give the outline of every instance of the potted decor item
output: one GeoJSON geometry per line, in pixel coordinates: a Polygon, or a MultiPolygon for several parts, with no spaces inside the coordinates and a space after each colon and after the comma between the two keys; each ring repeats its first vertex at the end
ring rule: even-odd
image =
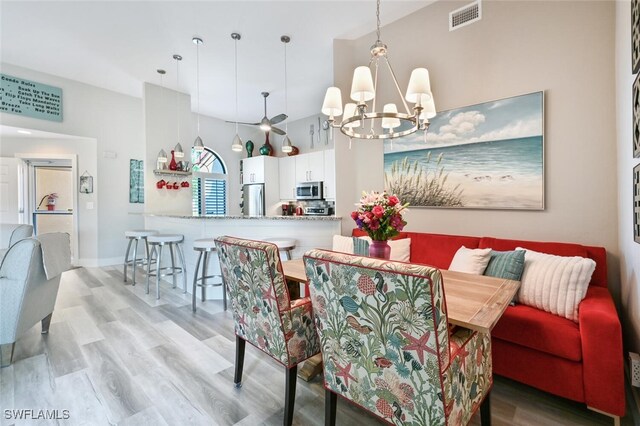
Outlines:
{"type": "Polygon", "coordinates": [[[273,154],[273,147],[270,143],[269,138],[269,133],[271,133],[267,131],[266,133],[266,137],[264,145],[261,146],[259,150],[260,154],[264,156],[272,156],[273,154]]]}
{"type": "Polygon", "coordinates": [[[251,140],[248,140],[246,143],[247,156],[248,158],[253,156],[254,144],[251,140]]]}
{"type": "Polygon", "coordinates": [[[357,209],[351,213],[351,215],[359,229],[364,230],[372,240],[369,249],[370,256],[388,260],[390,257],[390,247],[386,241],[397,235],[404,227],[407,223],[402,216],[409,203],[403,205],[396,195],[389,195],[385,192],[381,193],[372,191],[371,193],[364,192],[359,203],[356,203],[357,209]]]}

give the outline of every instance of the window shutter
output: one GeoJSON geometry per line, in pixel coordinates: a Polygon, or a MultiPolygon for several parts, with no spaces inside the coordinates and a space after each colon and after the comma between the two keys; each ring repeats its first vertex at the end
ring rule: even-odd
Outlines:
{"type": "Polygon", "coordinates": [[[226,180],[205,178],[204,180],[205,210],[207,215],[222,215],[226,214],[226,180]]]}

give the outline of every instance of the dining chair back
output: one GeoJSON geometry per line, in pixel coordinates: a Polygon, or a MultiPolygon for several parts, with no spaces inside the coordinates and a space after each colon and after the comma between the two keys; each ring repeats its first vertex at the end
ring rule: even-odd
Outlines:
{"type": "Polygon", "coordinates": [[[483,401],[483,426],[489,422],[488,397],[492,384],[490,336],[459,327],[451,335],[448,324],[443,279],[440,270],[428,266],[388,261],[322,250],[313,250],[305,254],[304,259],[324,364],[325,406],[326,424],[335,425],[337,394],[393,424],[466,425],[483,401]]]}
{"type": "Polygon", "coordinates": [[[255,241],[224,236],[216,239],[216,246],[221,268],[223,279],[227,287],[227,296],[231,305],[235,324],[236,344],[236,356],[234,382],[237,388],[241,386],[245,344],[247,341],[283,365],[287,368],[286,380],[284,425],[290,425],[292,420],[297,372],[297,364],[319,352],[319,340],[313,324],[310,298],[291,300],[283,272],[278,249],[275,244],[262,241],[255,241]]]}

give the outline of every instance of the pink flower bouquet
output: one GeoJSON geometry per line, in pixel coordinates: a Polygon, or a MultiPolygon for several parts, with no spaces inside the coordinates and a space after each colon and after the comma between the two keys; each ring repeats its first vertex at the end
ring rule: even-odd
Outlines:
{"type": "Polygon", "coordinates": [[[351,216],[357,224],[358,228],[367,232],[371,239],[377,241],[385,241],[397,235],[404,227],[408,223],[402,219],[402,212],[406,210],[408,203],[403,205],[396,195],[389,195],[385,192],[382,193],[374,192],[369,193],[363,192],[360,202],[356,204],[357,210],[351,213],[351,216]]]}

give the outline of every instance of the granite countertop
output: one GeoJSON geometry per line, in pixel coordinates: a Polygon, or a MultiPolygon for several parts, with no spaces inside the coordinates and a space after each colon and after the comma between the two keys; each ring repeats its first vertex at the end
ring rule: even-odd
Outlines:
{"type": "Polygon", "coordinates": [[[144,215],[149,216],[174,218],[187,219],[195,219],[218,220],[232,219],[255,220],[282,220],[305,221],[338,221],[342,219],[342,217],[333,215],[329,216],[316,216],[312,215],[304,216],[254,216],[232,215],[199,215],[201,216],[193,215],[167,214],[161,213],[153,214],[155,213],[145,213],[144,215]]]}

